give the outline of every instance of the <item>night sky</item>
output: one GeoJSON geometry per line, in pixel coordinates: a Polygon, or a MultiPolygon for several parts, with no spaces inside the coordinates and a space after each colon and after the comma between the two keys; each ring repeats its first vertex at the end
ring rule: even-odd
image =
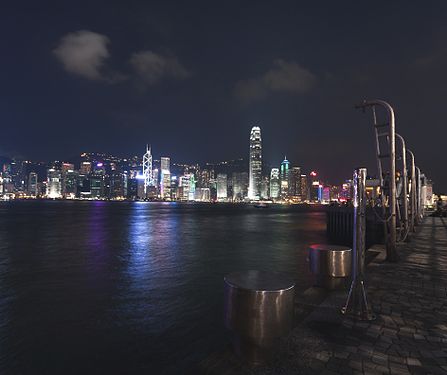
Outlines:
{"type": "Polygon", "coordinates": [[[17,1],[2,5],[0,16],[1,45],[0,76],[0,155],[21,156],[37,160],[65,159],[84,151],[100,151],[120,155],[143,154],[146,142],[152,144],[154,156],[169,155],[174,161],[195,162],[214,161],[247,156],[250,126],[260,125],[263,137],[264,159],[273,165],[279,164],[285,154],[294,165],[318,170],[324,179],[336,183],[350,176],[354,167],[366,166],[375,172],[374,143],[371,113],[355,110],[353,106],[364,98],[388,100],[396,109],[396,127],[416,156],[417,163],[435,184],[435,191],[447,191],[446,155],[447,129],[444,123],[447,111],[447,1],[412,2],[404,1],[346,2],[255,2],[133,1],[77,2],[17,1]]]}

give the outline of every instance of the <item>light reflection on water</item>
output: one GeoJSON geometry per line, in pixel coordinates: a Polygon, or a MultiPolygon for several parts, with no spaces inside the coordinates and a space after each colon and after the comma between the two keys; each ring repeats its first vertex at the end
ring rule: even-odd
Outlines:
{"type": "Polygon", "coordinates": [[[11,202],[0,205],[0,373],[116,373],[137,374],[142,372],[175,373],[189,369],[208,354],[226,344],[222,323],[222,278],[226,273],[247,269],[275,270],[291,274],[302,290],[309,285],[306,257],[307,244],[325,241],[324,213],[304,211],[296,207],[280,207],[261,210],[248,206],[90,202],[11,202]]]}

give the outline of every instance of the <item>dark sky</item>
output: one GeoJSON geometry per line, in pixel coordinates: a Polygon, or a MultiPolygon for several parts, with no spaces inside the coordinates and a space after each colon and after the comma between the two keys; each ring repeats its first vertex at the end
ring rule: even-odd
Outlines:
{"type": "Polygon", "coordinates": [[[364,98],[379,98],[389,101],[396,109],[396,128],[416,155],[417,163],[434,182],[436,191],[447,191],[446,155],[447,131],[444,122],[447,116],[447,1],[410,2],[406,1],[344,2],[328,1],[300,2],[154,1],[112,2],[18,1],[2,7],[0,14],[1,49],[0,70],[0,154],[19,155],[40,160],[63,159],[84,151],[100,151],[123,155],[142,153],[146,142],[152,143],[154,156],[169,155],[175,161],[212,161],[247,156],[249,131],[254,124],[261,125],[265,160],[278,165],[285,154],[293,164],[316,170],[329,181],[338,182],[349,176],[355,166],[366,166],[375,174],[372,116],[353,109],[364,98]]]}

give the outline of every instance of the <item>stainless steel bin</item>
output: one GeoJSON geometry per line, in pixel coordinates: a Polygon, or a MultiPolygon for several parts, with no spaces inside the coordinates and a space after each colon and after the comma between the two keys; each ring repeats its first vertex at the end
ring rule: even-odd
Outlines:
{"type": "Polygon", "coordinates": [[[338,289],[345,287],[351,275],[352,255],[352,251],[349,247],[343,246],[320,244],[315,244],[310,246],[308,259],[309,259],[310,270],[315,277],[315,285],[317,286],[326,288],[331,290],[338,289]]]}
{"type": "Polygon", "coordinates": [[[295,283],[282,275],[277,273],[252,270],[243,272],[232,273],[224,278],[224,325],[231,331],[233,348],[236,354],[240,356],[252,364],[258,364],[269,362],[274,356],[279,346],[279,338],[289,333],[293,325],[295,283]]]}

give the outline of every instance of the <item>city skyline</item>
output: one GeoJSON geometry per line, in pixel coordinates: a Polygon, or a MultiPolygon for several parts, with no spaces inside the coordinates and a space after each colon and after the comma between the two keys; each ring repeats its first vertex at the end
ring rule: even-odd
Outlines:
{"type": "Polygon", "coordinates": [[[447,56],[445,48],[447,4],[439,3],[422,6],[401,1],[389,2],[380,1],[368,12],[349,3],[328,3],[324,8],[313,4],[288,3],[280,7],[268,3],[246,4],[202,4],[200,12],[188,3],[167,4],[134,1],[130,4],[60,4],[57,8],[44,1],[36,4],[26,1],[6,4],[0,16],[0,26],[7,37],[2,61],[0,110],[2,127],[0,155],[19,156],[34,160],[68,159],[84,150],[104,150],[117,155],[123,152],[140,154],[141,138],[148,140],[176,160],[192,161],[223,160],[245,155],[245,140],[248,124],[262,124],[264,138],[272,140],[263,147],[263,160],[276,165],[279,153],[313,166],[331,180],[350,173],[358,164],[371,169],[375,167],[373,130],[370,118],[353,108],[364,99],[385,99],[396,109],[396,127],[416,156],[416,163],[431,176],[441,191],[447,191],[447,178],[439,153],[447,136],[443,121],[447,114],[443,101],[446,76],[444,65],[447,56]]]}
{"type": "MultiPolygon", "coordinates": [[[[215,164],[173,164],[170,157],[164,156],[155,161],[152,156],[152,148],[147,144],[143,155],[130,158],[119,158],[112,155],[93,153],[83,153],[78,163],[62,162],[56,161],[45,165],[28,161],[15,161],[8,163],[0,163],[0,200],[39,198],[60,199],[91,199],[171,201],[220,202],[246,203],[264,201],[275,203],[297,204],[302,203],[318,203],[323,204],[348,202],[352,195],[350,178],[345,179],[343,184],[331,184],[314,170],[307,175],[301,165],[293,164],[285,157],[278,167],[273,167],[262,162],[262,143],[261,128],[255,124],[251,129],[248,141],[248,160],[236,159],[215,164]]],[[[424,199],[429,205],[434,203],[433,183],[425,174],[421,174],[418,185],[424,192],[424,199]]],[[[367,184],[368,197],[373,201],[381,195],[381,180],[370,174],[367,184]]],[[[403,181],[398,177],[399,184],[403,181]]]]}
{"type": "Polygon", "coordinates": [[[159,160],[153,159],[151,146],[147,143],[143,155],[130,158],[120,158],[112,155],[97,153],[82,153],[78,162],[56,161],[45,164],[28,161],[14,161],[0,163],[0,200],[39,198],[63,199],[161,200],[165,201],[238,202],[268,201],[279,203],[327,203],[338,200],[341,193],[350,187],[340,189],[323,182],[314,170],[308,176],[301,173],[303,167],[292,164],[285,158],[281,163],[280,168],[273,168],[262,161],[262,145],[261,128],[256,125],[251,128],[249,140],[248,160],[236,159],[215,164],[173,164],[170,157],[162,156],[159,160]],[[324,194],[327,189],[330,193],[324,194]]]}

